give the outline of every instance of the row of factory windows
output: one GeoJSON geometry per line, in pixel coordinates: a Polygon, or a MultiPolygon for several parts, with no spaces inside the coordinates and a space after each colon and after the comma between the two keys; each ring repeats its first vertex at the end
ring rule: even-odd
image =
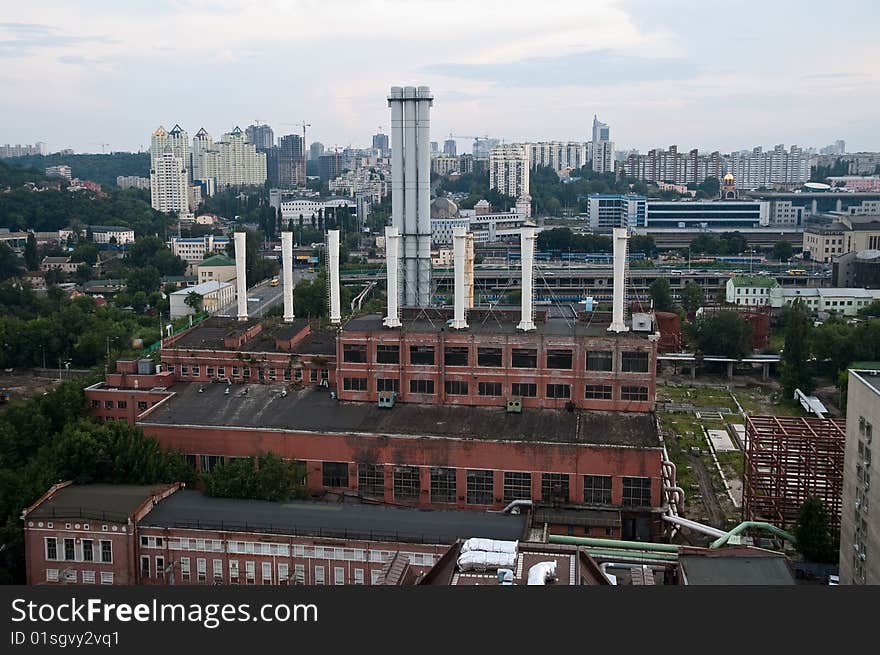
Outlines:
{"type": "MultiPolygon", "coordinates": [[[[252,375],[252,368],[233,366],[230,368],[230,377],[248,380],[254,377],[260,382],[278,380],[279,374],[284,382],[302,382],[304,373],[302,368],[278,368],[270,367],[253,369],[256,373],[252,375]]],[[[201,365],[186,365],[180,364],[179,369],[174,365],[168,365],[168,371],[172,373],[179,372],[179,378],[193,377],[197,378],[201,376],[201,365]]],[[[205,374],[208,378],[227,379],[227,366],[205,366],[205,374]]],[[[308,368],[309,382],[329,380],[329,369],[322,369],[308,368]]]]}
{"type": "MultiPolygon", "coordinates": [[[[458,499],[473,505],[490,505],[496,503],[495,474],[493,470],[465,469],[466,488],[460,496],[457,489],[457,469],[450,467],[435,467],[430,469],[429,497],[431,503],[455,503],[458,499]]],[[[419,500],[422,491],[420,466],[394,466],[392,474],[392,490],[395,501],[410,502],[419,500]]],[[[383,464],[357,464],[358,490],[365,497],[384,498],[386,469],[383,464]]],[[[612,476],[596,475],[583,475],[583,503],[609,506],[612,501],[612,476]]],[[[569,503],[571,474],[562,473],[541,473],[541,501],[569,503]]],[[[622,506],[651,506],[651,480],[647,477],[622,477],[622,506]]],[[[503,473],[503,502],[532,499],[532,472],[507,472],[503,473]]],[[[342,462],[323,462],[322,467],[322,483],[324,487],[347,487],[349,483],[349,464],[342,462]]]]}
{"type": "Polygon", "coordinates": [[[59,549],[59,538],[48,536],[45,540],[45,559],[49,561],[96,562],[112,564],[113,560],[112,540],[100,540],[98,548],[96,548],[94,539],[61,538],[61,549],[59,549]]]}
{"type": "MultiPolygon", "coordinates": [[[[614,385],[584,385],[584,398],[590,400],[614,400],[614,385]]],[[[641,386],[624,385],[620,387],[619,400],[648,402],[649,398],[648,386],[641,386]]],[[[503,382],[494,381],[479,381],[477,385],[477,395],[483,397],[501,397],[505,394],[503,382]]],[[[468,396],[473,388],[468,381],[448,380],[443,383],[446,396],[468,396]]],[[[544,397],[550,399],[570,399],[572,395],[572,384],[546,384],[544,397]]],[[[538,397],[538,385],[534,383],[511,383],[510,388],[510,396],[533,398],[538,397]]],[[[409,392],[413,394],[432,395],[436,393],[434,380],[426,379],[411,379],[409,383],[409,392]]],[[[343,391],[369,391],[369,378],[344,377],[343,382],[343,391]]],[[[376,392],[400,392],[400,379],[376,378],[376,392]]]]}
{"type": "MultiPolygon", "coordinates": [[[[624,351],[620,353],[619,371],[625,373],[644,373],[649,371],[649,353],[645,351],[624,351]]],[[[609,372],[614,371],[614,351],[588,351],[583,362],[583,370],[609,372]]],[[[546,353],[544,368],[556,370],[572,370],[575,364],[573,349],[548,349],[546,353]]],[[[538,369],[538,350],[534,348],[512,348],[509,356],[510,368],[538,369]]],[[[444,346],[443,351],[443,365],[449,367],[459,366],[466,367],[471,365],[471,349],[467,346],[444,346]]],[[[409,364],[416,366],[432,366],[437,362],[436,347],[428,345],[409,345],[409,364]]],[[[504,349],[499,347],[477,347],[476,366],[494,368],[504,367],[504,349]]],[[[376,345],[375,364],[401,364],[400,345],[376,345]]],[[[343,344],[343,363],[368,363],[367,345],[363,344],[343,344]]]]}

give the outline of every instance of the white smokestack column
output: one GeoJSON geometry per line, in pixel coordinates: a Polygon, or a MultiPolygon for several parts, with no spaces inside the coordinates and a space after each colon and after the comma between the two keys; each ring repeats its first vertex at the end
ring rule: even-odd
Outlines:
{"type": "Polygon", "coordinates": [[[625,287],[625,275],[627,256],[627,250],[628,232],[626,228],[613,228],[613,273],[614,277],[613,294],[612,321],[607,330],[619,333],[629,331],[624,321],[625,287]]]}
{"type": "Polygon", "coordinates": [[[465,317],[466,297],[465,271],[466,265],[467,231],[466,227],[454,227],[453,232],[454,262],[454,317],[450,327],[457,329],[464,329],[468,327],[465,317]]]}
{"type": "Polygon", "coordinates": [[[340,279],[339,264],[340,230],[328,230],[328,264],[330,283],[330,322],[337,325],[341,322],[340,299],[340,279]]]}
{"type": "Polygon", "coordinates": [[[238,309],[237,317],[239,321],[244,321],[248,319],[247,295],[246,270],[246,233],[242,231],[234,232],[234,242],[236,262],[237,303],[238,309]]]}
{"type": "Polygon", "coordinates": [[[385,243],[387,271],[386,275],[387,285],[387,315],[383,323],[385,327],[394,328],[401,326],[399,315],[399,270],[400,238],[397,227],[387,226],[385,230],[385,243]]]}
{"type": "Polygon", "coordinates": [[[293,234],[289,231],[283,231],[281,234],[282,246],[282,264],[283,286],[283,321],[288,324],[294,320],[293,293],[294,284],[293,279],[293,234]]]}
{"type": "Polygon", "coordinates": [[[521,273],[522,277],[521,310],[521,321],[517,328],[524,331],[536,330],[533,318],[533,266],[536,235],[535,229],[531,227],[522,227],[521,232],[521,273]]]}
{"type": "Polygon", "coordinates": [[[430,187],[431,181],[430,120],[431,94],[428,86],[419,86],[416,95],[418,99],[415,103],[416,119],[415,131],[416,136],[417,164],[417,253],[418,261],[417,300],[418,306],[428,306],[432,304],[431,291],[431,219],[430,214],[431,206],[430,187]]]}

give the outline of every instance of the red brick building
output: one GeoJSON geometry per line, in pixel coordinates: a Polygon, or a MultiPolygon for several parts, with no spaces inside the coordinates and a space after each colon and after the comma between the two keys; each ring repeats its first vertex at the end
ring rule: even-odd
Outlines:
{"type": "Polygon", "coordinates": [[[452,316],[446,311],[436,309],[406,310],[401,328],[392,330],[382,327],[382,316],[371,315],[350,319],[340,331],[336,351],[338,392],[341,399],[375,402],[380,392],[395,392],[397,402],[461,405],[503,406],[510,397],[522,398],[523,408],[563,408],[571,402],[577,408],[610,411],[648,412],[654,409],[657,341],[641,332],[608,333],[607,325],[590,323],[581,316],[551,316],[547,310],[536,312],[536,331],[524,332],[515,329],[520,317],[518,312],[469,312],[469,327],[461,330],[448,329],[446,322],[452,316]]]}
{"type": "Polygon", "coordinates": [[[524,515],[444,511],[429,512],[358,504],[286,503],[208,498],[198,492],[171,486],[91,485],[78,486],[65,483],[54,487],[24,513],[28,584],[234,584],[251,585],[284,584],[328,585],[381,583],[384,569],[392,559],[403,557],[417,577],[430,569],[457,539],[477,536],[494,539],[518,540],[524,537],[528,521],[524,515]]]}

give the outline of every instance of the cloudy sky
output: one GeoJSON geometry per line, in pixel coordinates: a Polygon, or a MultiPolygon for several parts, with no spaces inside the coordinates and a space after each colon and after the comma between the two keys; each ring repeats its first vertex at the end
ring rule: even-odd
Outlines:
{"type": "MultiPolygon", "coordinates": [[[[386,99],[390,86],[427,85],[433,90],[432,138],[488,134],[506,140],[588,140],[593,113],[609,124],[618,150],[669,145],[724,151],[781,143],[820,147],[842,137],[850,150],[880,150],[880,39],[880,5],[874,0],[848,0],[836,6],[812,0],[731,0],[709,3],[698,0],[96,0],[3,1],[0,24],[0,143],[47,142],[51,151],[70,146],[78,151],[135,150],[147,144],[153,128],[179,123],[192,135],[203,125],[213,136],[258,119],[273,126],[277,135],[298,131],[295,122],[309,122],[308,141],[319,140],[327,146],[368,145],[370,135],[390,122],[386,99]]],[[[463,139],[458,148],[468,150],[471,141],[463,139]]]]}

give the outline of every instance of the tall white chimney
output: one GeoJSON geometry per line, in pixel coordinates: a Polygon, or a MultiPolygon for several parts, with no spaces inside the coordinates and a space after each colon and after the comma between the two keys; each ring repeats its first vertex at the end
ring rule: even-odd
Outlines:
{"type": "Polygon", "coordinates": [[[242,231],[238,231],[234,233],[234,241],[236,264],[237,304],[238,310],[237,317],[239,321],[246,321],[248,318],[247,293],[246,270],[246,233],[242,231]]]}
{"type": "Polygon", "coordinates": [[[466,263],[467,227],[454,227],[453,232],[454,266],[454,317],[450,327],[454,329],[464,329],[468,327],[465,317],[466,297],[465,273],[466,263]]]}
{"type": "Polygon", "coordinates": [[[613,228],[613,273],[614,277],[613,292],[612,321],[607,330],[619,333],[629,331],[624,321],[625,287],[625,276],[627,256],[627,250],[628,232],[626,228],[613,228]]]}
{"type": "Polygon", "coordinates": [[[341,322],[340,299],[340,277],[339,264],[340,230],[328,230],[328,264],[330,283],[330,322],[337,325],[341,322]]]}
{"type": "Polygon", "coordinates": [[[394,328],[401,326],[399,315],[399,271],[400,237],[397,227],[387,226],[385,230],[385,243],[387,271],[386,275],[387,285],[387,315],[383,322],[385,327],[394,328]]]}
{"type": "Polygon", "coordinates": [[[522,227],[521,232],[521,273],[522,277],[521,310],[521,320],[517,328],[524,331],[536,330],[533,317],[533,305],[534,255],[535,243],[537,238],[535,229],[531,227],[522,227]]]}
{"type": "Polygon", "coordinates": [[[283,231],[281,234],[282,248],[282,265],[283,287],[283,321],[288,324],[294,320],[293,293],[293,267],[292,263],[293,259],[293,233],[289,231],[283,231]]]}

